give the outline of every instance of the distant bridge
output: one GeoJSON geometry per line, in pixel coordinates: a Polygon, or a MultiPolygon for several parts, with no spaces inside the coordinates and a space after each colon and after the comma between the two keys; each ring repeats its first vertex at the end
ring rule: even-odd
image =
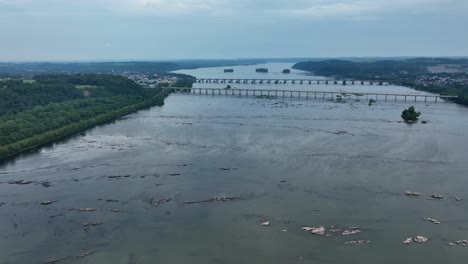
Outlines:
{"type": "Polygon", "coordinates": [[[174,87],[162,88],[165,89],[169,89],[178,92],[182,92],[194,94],[215,95],[226,95],[262,97],[287,98],[324,99],[322,100],[330,99],[334,100],[338,98],[347,99],[354,99],[359,100],[364,98],[367,100],[372,99],[378,101],[400,101],[429,102],[433,102],[437,103],[439,99],[447,100],[457,98],[457,96],[451,96],[431,94],[428,95],[424,94],[411,94],[375,93],[342,92],[322,91],[298,90],[259,89],[238,89],[216,88],[198,88],[174,87]]]}
{"type": "Polygon", "coordinates": [[[351,85],[388,85],[388,82],[370,81],[343,80],[334,80],[312,79],[261,79],[255,78],[257,79],[243,78],[237,79],[215,78],[201,78],[196,80],[196,83],[217,83],[240,84],[320,84],[351,85]]]}

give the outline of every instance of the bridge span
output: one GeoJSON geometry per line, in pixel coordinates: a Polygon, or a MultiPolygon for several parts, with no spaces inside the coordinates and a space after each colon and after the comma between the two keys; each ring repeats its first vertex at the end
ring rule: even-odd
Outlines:
{"type": "Polygon", "coordinates": [[[387,85],[390,83],[378,81],[367,81],[345,80],[334,80],[312,79],[257,79],[243,78],[239,79],[213,78],[201,78],[196,80],[196,83],[217,83],[240,84],[310,84],[308,85],[317,84],[321,84],[348,85],[378,85],[382,86],[387,85]]]}
{"type": "Polygon", "coordinates": [[[432,94],[411,94],[375,93],[367,93],[327,91],[299,90],[258,89],[238,89],[216,88],[198,88],[176,87],[168,87],[162,89],[168,89],[177,92],[181,92],[193,94],[208,95],[222,95],[245,96],[273,98],[296,98],[313,99],[334,100],[339,98],[344,99],[352,99],[359,100],[364,99],[368,100],[372,99],[378,101],[398,101],[431,102],[437,103],[440,99],[447,101],[451,99],[457,98],[457,96],[452,96],[432,94]]]}

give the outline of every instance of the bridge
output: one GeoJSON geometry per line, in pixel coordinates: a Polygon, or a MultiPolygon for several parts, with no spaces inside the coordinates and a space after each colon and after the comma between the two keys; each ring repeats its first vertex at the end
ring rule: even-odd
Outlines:
{"type": "Polygon", "coordinates": [[[198,83],[212,83],[245,84],[324,84],[329,85],[327,84],[344,85],[374,85],[374,84],[382,86],[383,85],[388,85],[388,82],[368,81],[344,80],[334,80],[312,79],[255,79],[245,78],[237,79],[215,78],[203,78],[195,80],[198,83]]]}
{"type": "Polygon", "coordinates": [[[250,96],[254,97],[281,98],[289,98],[322,99],[324,100],[329,99],[334,100],[338,98],[345,99],[354,99],[358,100],[366,98],[366,100],[372,99],[378,101],[402,101],[400,100],[419,102],[433,102],[437,103],[439,99],[447,100],[457,98],[457,96],[452,96],[432,94],[405,94],[383,93],[369,93],[326,91],[296,90],[261,89],[238,89],[216,88],[197,88],[175,87],[162,88],[167,89],[177,92],[181,92],[193,94],[216,95],[250,96]]]}

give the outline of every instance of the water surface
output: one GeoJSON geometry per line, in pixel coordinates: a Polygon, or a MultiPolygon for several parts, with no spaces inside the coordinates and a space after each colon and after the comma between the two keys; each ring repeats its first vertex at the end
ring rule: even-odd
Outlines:
{"type": "MultiPolygon", "coordinates": [[[[401,102],[378,102],[370,108],[365,101],[339,103],[326,100],[270,99],[246,97],[173,94],[166,101],[165,106],[148,109],[122,118],[111,124],[101,126],[3,164],[0,169],[0,263],[42,263],[53,260],[57,263],[201,263],[373,263],[464,263],[468,258],[467,247],[449,245],[451,241],[468,239],[468,196],[466,191],[468,166],[467,147],[468,109],[449,103],[413,103],[429,123],[409,125],[400,122],[401,110],[413,104],[401,102]],[[326,226],[330,236],[317,236],[302,230],[304,226],[326,226]],[[404,245],[401,240],[420,235],[430,238],[428,243],[404,245]],[[342,232],[359,226],[362,233],[343,237],[342,232]],[[407,197],[404,191],[416,191],[425,195],[419,197],[407,197]],[[435,218],[443,223],[437,225],[424,221],[426,217],[435,218]],[[363,245],[345,244],[357,240],[371,241],[363,245]],[[32,181],[28,184],[10,184],[19,180],[32,181]],[[440,200],[430,198],[434,194],[445,196],[440,200]],[[260,226],[265,221],[271,222],[269,227],[260,226]],[[40,205],[46,201],[57,201],[49,205],[40,205]],[[334,234],[329,229],[343,229],[334,234]]],[[[372,88],[392,91],[394,86],[372,88]]],[[[215,73],[216,68],[198,70],[215,73]]],[[[397,87],[406,92],[415,92],[403,87],[397,87]]]]}

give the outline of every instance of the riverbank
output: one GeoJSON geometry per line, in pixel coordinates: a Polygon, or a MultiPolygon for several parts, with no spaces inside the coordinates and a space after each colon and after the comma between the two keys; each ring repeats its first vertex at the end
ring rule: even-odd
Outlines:
{"type": "Polygon", "coordinates": [[[452,59],[436,58],[432,59],[424,58],[395,61],[354,62],[339,60],[313,61],[297,63],[292,68],[311,72],[320,75],[329,77],[360,80],[375,81],[381,81],[412,88],[416,90],[444,95],[459,96],[451,101],[468,107],[468,70],[455,73],[447,72],[432,72],[431,69],[442,65],[452,65],[461,69],[465,68],[468,69],[468,60],[464,59],[452,59]]]}
{"type": "MultiPolygon", "coordinates": [[[[172,92],[169,90],[165,90],[152,97],[143,101],[123,106],[115,109],[111,111],[92,116],[86,119],[77,121],[43,133],[35,135],[14,143],[3,146],[0,146],[0,160],[13,156],[65,137],[107,122],[152,106],[160,106],[164,105],[164,99],[172,92]]],[[[18,131],[19,134],[22,131],[18,131]]]]}

